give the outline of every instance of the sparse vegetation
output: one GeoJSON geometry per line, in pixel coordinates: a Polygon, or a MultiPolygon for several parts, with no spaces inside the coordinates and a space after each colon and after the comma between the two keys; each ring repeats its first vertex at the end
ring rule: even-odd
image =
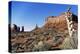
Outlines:
{"type": "Polygon", "coordinates": [[[77,32],[74,33],[72,37],[70,37],[68,31],[66,22],[64,18],[63,19],[64,15],[58,17],[60,17],[60,19],[57,18],[54,20],[53,21],[51,24],[52,19],[51,21],[47,21],[44,26],[40,28],[39,28],[37,25],[35,29],[29,32],[24,32],[24,27],[20,33],[20,29],[19,28],[17,32],[16,28],[17,30],[17,25],[16,27],[14,31],[14,28],[12,32],[11,30],[11,52],[24,52],[39,51],[43,51],[54,50],[69,49],[77,49],[77,44],[78,46],[77,40],[78,42],[77,37],[78,39],[77,34],[77,32]]]}

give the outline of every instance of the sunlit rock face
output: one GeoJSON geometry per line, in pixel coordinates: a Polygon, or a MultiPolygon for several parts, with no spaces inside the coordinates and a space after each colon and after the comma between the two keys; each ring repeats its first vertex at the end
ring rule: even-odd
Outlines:
{"type": "MultiPolygon", "coordinates": [[[[58,29],[56,30],[61,31],[65,32],[63,31],[68,30],[68,24],[67,26],[66,16],[68,16],[64,13],[60,14],[62,15],[56,16],[50,16],[46,18],[48,19],[46,19],[44,27],[48,29],[49,28],[58,29]]],[[[71,15],[72,14],[72,20],[74,24],[74,27],[77,31],[77,25],[78,21],[77,16],[73,14],[71,13],[67,15],[71,15]]]]}
{"type": "Polygon", "coordinates": [[[45,24],[45,26],[43,27],[56,29],[62,31],[67,30],[67,22],[65,16],[65,14],[61,14],[60,16],[49,16],[46,21],[45,24]]]}

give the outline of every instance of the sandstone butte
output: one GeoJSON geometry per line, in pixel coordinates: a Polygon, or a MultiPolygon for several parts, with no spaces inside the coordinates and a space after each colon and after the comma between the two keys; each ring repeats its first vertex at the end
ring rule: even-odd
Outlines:
{"type": "MultiPolygon", "coordinates": [[[[47,20],[46,18],[44,27],[48,29],[49,28],[54,28],[58,30],[59,31],[63,31],[68,30],[67,21],[66,20],[66,16],[65,18],[66,14],[64,13],[63,13],[58,16],[51,16],[47,17],[47,20]]],[[[74,23],[74,27],[77,31],[78,20],[77,16],[72,13],[70,11],[70,14],[72,14],[72,18],[74,19],[72,19],[74,23]]]]}

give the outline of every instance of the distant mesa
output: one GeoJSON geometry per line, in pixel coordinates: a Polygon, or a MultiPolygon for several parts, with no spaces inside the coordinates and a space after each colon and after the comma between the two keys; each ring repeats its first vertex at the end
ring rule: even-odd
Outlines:
{"type": "Polygon", "coordinates": [[[24,32],[24,26],[22,26],[21,30],[22,29],[21,31],[20,31],[20,27],[15,24],[14,23],[12,28],[10,24],[9,25],[9,29],[11,29],[11,32],[19,32],[24,32]]]}
{"type": "MultiPolygon", "coordinates": [[[[74,23],[78,23],[78,17],[76,15],[70,12],[66,12],[63,14],[62,14],[58,16],[50,16],[46,18],[48,19],[46,19],[44,27],[48,29],[50,28],[54,28],[58,30],[67,30],[68,29],[67,26],[66,15],[65,13],[70,13],[68,14],[71,15],[72,14],[72,20],[74,23]]],[[[69,10],[68,9],[68,11],[69,11],[69,10]]],[[[76,27],[76,29],[77,29],[77,28],[76,27]]]]}

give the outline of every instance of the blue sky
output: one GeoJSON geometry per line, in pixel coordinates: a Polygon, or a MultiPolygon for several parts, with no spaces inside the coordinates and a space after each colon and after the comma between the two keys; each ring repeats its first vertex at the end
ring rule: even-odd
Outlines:
{"type": "Polygon", "coordinates": [[[11,10],[11,18],[12,24],[15,24],[21,27],[22,26],[24,26],[25,31],[30,31],[35,28],[36,23],[39,27],[42,27],[44,24],[46,17],[51,16],[56,16],[60,15],[60,13],[66,12],[68,7],[71,7],[72,8],[71,11],[72,12],[77,15],[77,5],[71,5],[61,4],[57,4],[43,3],[38,3],[26,2],[12,1],[11,10]]]}

